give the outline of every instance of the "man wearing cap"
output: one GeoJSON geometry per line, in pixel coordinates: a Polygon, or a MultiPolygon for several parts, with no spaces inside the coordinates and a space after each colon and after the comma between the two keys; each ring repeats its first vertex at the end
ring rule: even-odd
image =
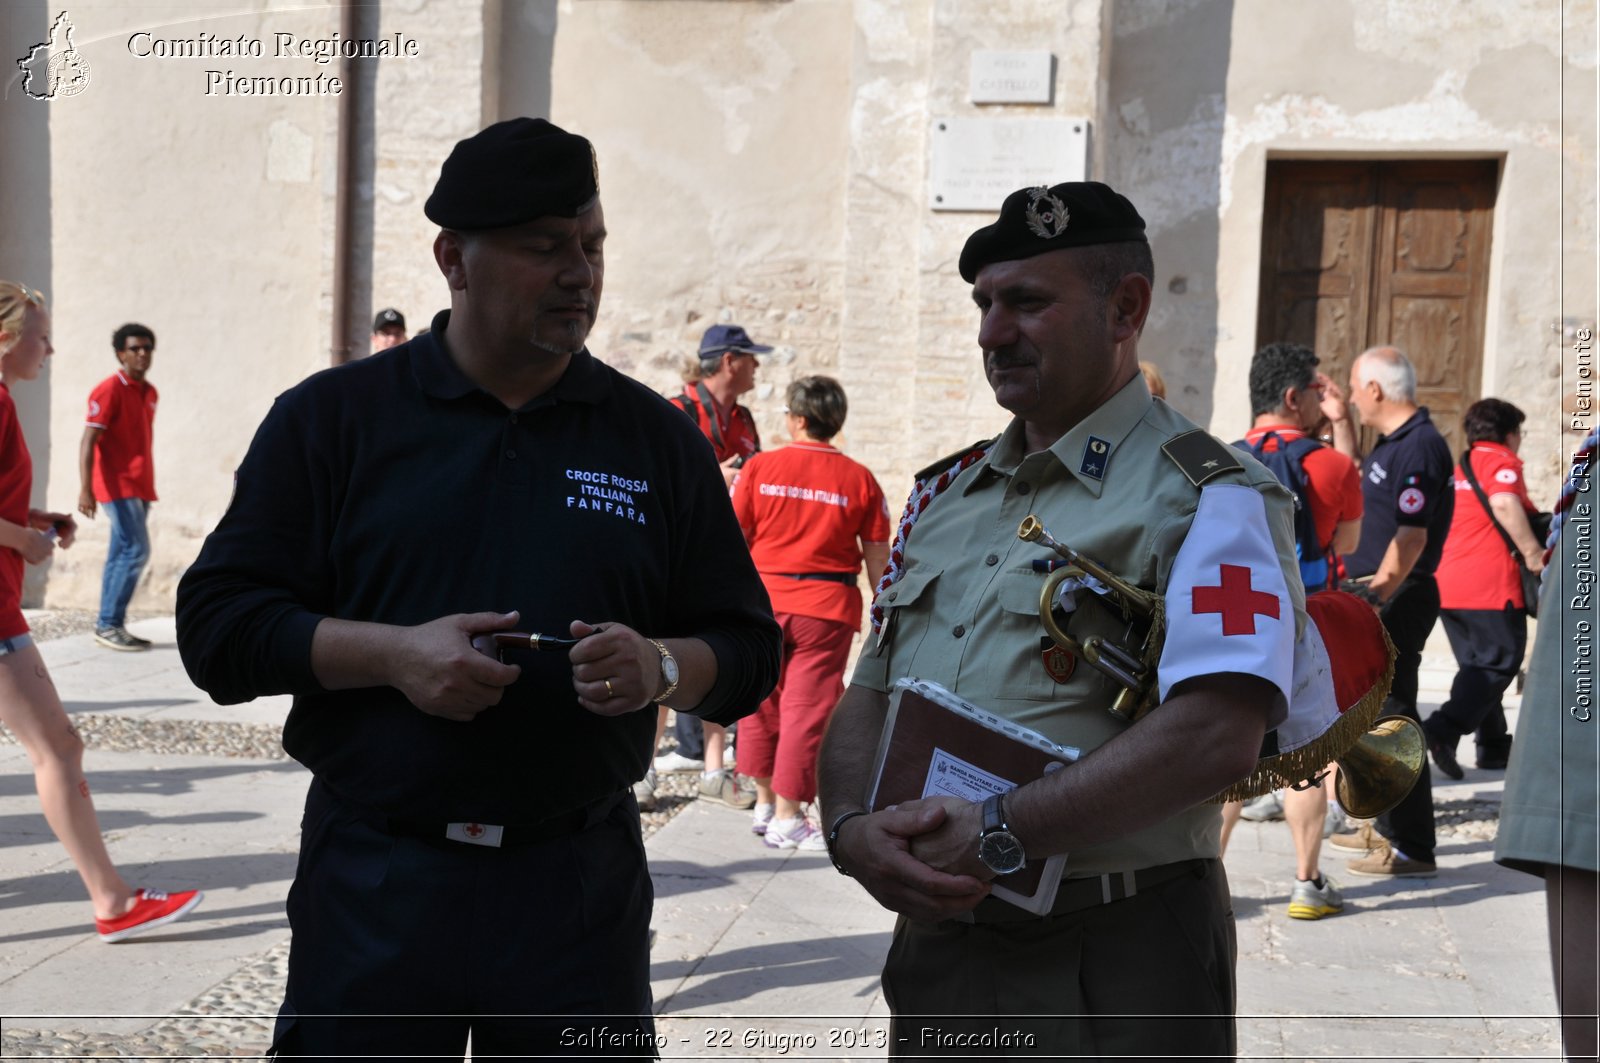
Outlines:
{"type": "Polygon", "coordinates": [[[712,325],[703,335],[698,352],[698,377],[686,383],[683,393],[671,400],[692,417],[712,444],[730,490],[744,461],[760,450],[760,441],[752,412],[736,400],[754,388],[756,372],[760,364],[757,355],[771,352],[773,347],[755,343],[743,327],[731,325],[712,325]]]}
{"type": "MultiPolygon", "coordinates": [[[[908,1055],[970,1054],[999,1046],[1020,1055],[1209,1057],[1233,1054],[1235,938],[1228,886],[1219,858],[1219,808],[1206,800],[1253,770],[1265,730],[1285,718],[1295,639],[1305,619],[1293,545],[1290,497],[1268,471],[1152,399],[1138,367],[1137,340],[1151,305],[1153,266],[1142,220],[1130,202],[1100,183],[1022,189],[1006,198],[997,221],[970,236],[958,262],[980,312],[978,341],[996,402],[1014,416],[999,438],[929,469],[928,485],[912,503],[875,602],[876,623],[833,721],[819,762],[824,821],[836,866],[900,916],[883,972],[884,991],[894,1013],[890,1052],[908,1055]],[[1081,760],[1052,774],[869,812],[873,760],[895,681],[921,678],[1081,752],[1081,760]],[[1038,603],[1050,552],[1016,537],[1018,523],[1032,513],[1065,542],[1163,601],[1166,620],[1153,708],[1134,723],[1107,711],[1121,686],[1082,660],[1064,662],[1044,634],[1038,603]],[[1065,874],[1044,917],[988,895],[1000,875],[1061,854],[1065,874]]],[[[1090,589],[1076,591],[1072,635],[1121,638],[1123,625],[1090,589]]]]}
{"type": "MultiPolygon", "coordinates": [[[[736,400],[753,389],[759,361],[756,355],[773,351],[772,346],[756,344],[739,325],[713,325],[702,336],[692,377],[671,401],[691,417],[711,443],[730,493],[744,462],[760,450],[759,436],[752,412],[736,400]]],[[[678,748],[655,759],[654,768],[658,773],[698,771],[700,795],[742,810],[753,808],[757,799],[754,788],[725,764],[726,729],[680,713],[673,724],[678,748]]]]}
{"type": "Polygon", "coordinates": [[[392,348],[406,341],[406,325],[404,317],[399,311],[393,308],[385,308],[375,315],[372,328],[371,343],[371,354],[392,348]]]}
{"type": "Polygon", "coordinates": [[[542,1056],[582,1050],[627,1057],[654,1057],[647,937],[652,897],[631,788],[649,765],[657,703],[726,724],[758,703],[775,681],[780,636],[702,435],[661,397],[598,361],[585,347],[601,295],[605,230],[590,142],[544,121],[524,118],[495,124],[456,145],[425,208],[451,301],[426,334],[383,353],[318,374],[279,397],[238,470],[235,498],[178,589],[178,642],[191,677],[223,704],[291,692],[284,748],[312,770],[298,869],[287,907],[294,937],[274,1050],[285,1055],[461,1056],[470,1033],[474,1055],[542,1056]],[[553,737],[567,758],[535,765],[533,752],[553,737]],[[471,641],[489,632],[510,644],[497,658],[471,641]]]}

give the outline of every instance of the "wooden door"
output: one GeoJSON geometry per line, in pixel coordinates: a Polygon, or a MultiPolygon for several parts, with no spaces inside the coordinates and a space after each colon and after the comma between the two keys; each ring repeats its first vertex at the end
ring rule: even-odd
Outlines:
{"type": "MultiPolygon", "coordinates": [[[[1464,447],[1460,416],[1482,393],[1482,354],[1492,214],[1499,170],[1496,160],[1432,160],[1424,161],[1276,161],[1268,163],[1257,345],[1282,340],[1305,343],[1316,349],[1324,370],[1343,386],[1354,358],[1367,347],[1392,344],[1406,353],[1418,373],[1418,403],[1429,407],[1434,421],[1457,454],[1464,447]]],[[[1362,429],[1362,450],[1371,447],[1375,434],[1362,429]]]]}

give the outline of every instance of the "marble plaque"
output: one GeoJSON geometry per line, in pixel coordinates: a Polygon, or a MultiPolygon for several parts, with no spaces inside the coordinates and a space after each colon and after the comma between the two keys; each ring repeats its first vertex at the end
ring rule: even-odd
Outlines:
{"type": "Polygon", "coordinates": [[[971,53],[970,100],[974,104],[1021,103],[1049,104],[1052,98],[1052,54],[1048,51],[1011,51],[978,50],[971,53]]]}
{"type": "Polygon", "coordinates": [[[997,211],[1006,195],[1022,187],[1086,180],[1088,120],[1079,118],[939,118],[934,120],[930,131],[930,206],[935,210],[960,211],[997,211]]]}

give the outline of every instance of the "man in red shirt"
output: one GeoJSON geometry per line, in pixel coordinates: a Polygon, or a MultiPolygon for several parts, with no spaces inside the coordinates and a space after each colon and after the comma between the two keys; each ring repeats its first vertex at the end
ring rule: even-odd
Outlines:
{"type": "MultiPolygon", "coordinates": [[[[1298,465],[1298,484],[1285,482],[1296,497],[1297,539],[1303,517],[1316,542],[1299,544],[1301,575],[1308,593],[1328,587],[1331,556],[1350,551],[1359,542],[1363,502],[1359,471],[1352,459],[1308,436],[1324,415],[1324,398],[1342,402],[1337,385],[1317,369],[1318,360],[1312,349],[1301,344],[1274,343],[1259,350],[1252,361],[1249,377],[1253,423],[1241,446],[1269,463],[1268,455],[1286,451],[1298,465]]],[[[1328,789],[1317,786],[1256,799],[1262,802],[1279,802],[1296,848],[1296,881],[1287,911],[1291,918],[1316,919],[1343,910],[1342,896],[1333,880],[1324,878],[1319,867],[1321,840],[1329,808],[1328,789]]],[[[1224,813],[1228,831],[1237,813],[1231,801],[1224,813]]]]}
{"type": "Polygon", "coordinates": [[[772,352],[771,346],[754,343],[744,329],[737,325],[714,325],[704,333],[698,352],[700,378],[686,384],[683,393],[672,400],[694,418],[712,444],[730,491],[744,461],[762,448],[751,410],[736,401],[754,388],[759,354],[772,352]]]}
{"type": "Polygon", "coordinates": [[[156,343],[152,330],[140,324],[126,323],[113,333],[113,349],[122,368],[96,386],[89,397],[86,428],[80,446],[80,513],[92,519],[101,504],[112,524],[95,637],[102,646],[123,651],[148,650],[152,643],[128,632],[125,627],[127,607],[151,553],[146,520],[149,506],[155,499],[152,447],[153,425],[158,399],[157,389],[146,380],[156,343]]]}
{"type": "Polygon", "coordinates": [[[1524,411],[1502,400],[1490,398],[1473,403],[1464,416],[1464,431],[1471,448],[1454,470],[1456,506],[1437,573],[1441,603],[1441,618],[1459,667],[1449,697],[1423,724],[1433,762],[1452,780],[1465,776],[1454,751],[1461,736],[1477,731],[1477,763],[1480,768],[1505,768],[1511,746],[1501,699],[1520,668],[1526,647],[1527,631],[1520,572],[1495,522],[1505,527],[1530,570],[1539,571],[1543,564],[1543,546],[1534,535],[1527,516],[1537,510],[1528,495],[1518,455],[1524,411]],[[1490,506],[1494,520],[1479,501],[1464,472],[1467,461],[1490,506]]]}
{"type": "MultiPolygon", "coordinates": [[[[736,401],[754,388],[759,354],[771,352],[773,347],[755,343],[741,325],[714,325],[704,332],[698,351],[698,379],[687,382],[683,392],[671,400],[695,420],[712,445],[730,493],[743,463],[760,450],[760,439],[751,410],[736,401]]],[[[653,772],[701,771],[700,794],[739,809],[751,809],[757,802],[756,792],[724,766],[725,728],[682,713],[676,717],[674,732],[678,742],[677,751],[655,758],[653,772]]],[[[635,795],[645,800],[654,783],[647,777],[635,795]]]]}

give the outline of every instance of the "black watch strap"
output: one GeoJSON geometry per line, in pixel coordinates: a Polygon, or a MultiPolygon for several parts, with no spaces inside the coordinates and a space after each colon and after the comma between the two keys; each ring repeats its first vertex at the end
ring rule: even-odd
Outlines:
{"type": "Polygon", "coordinates": [[[851,877],[849,872],[840,863],[837,853],[837,846],[840,830],[843,824],[852,818],[870,814],[864,810],[854,810],[843,813],[834,819],[826,838],[826,848],[832,864],[839,873],[847,877],[851,877]]]}

